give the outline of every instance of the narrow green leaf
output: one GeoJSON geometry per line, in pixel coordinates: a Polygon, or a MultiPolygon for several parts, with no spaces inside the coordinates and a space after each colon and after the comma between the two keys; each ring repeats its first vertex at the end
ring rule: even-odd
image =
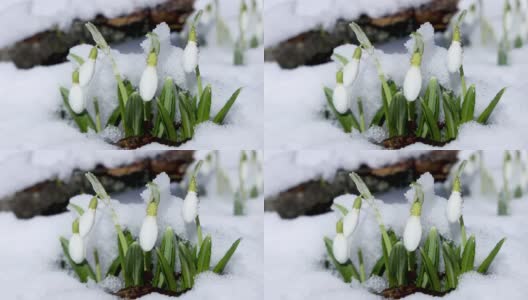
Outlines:
{"type": "Polygon", "coordinates": [[[385,271],[385,265],[384,256],[382,255],[376,262],[373,268],[372,269],[370,276],[376,275],[377,276],[381,277],[385,271]]]}
{"type": "MultiPolygon", "coordinates": [[[[170,269],[174,270],[175,265],[176,261],[176,241],[174,232],[171,227],[167,227],[161,241],[160,251],[168,264],[169,264],[170,269]]],[[[153,281],[153,285],[159,288],[163,287],[165,283],[165,277],[163,274],[162,269],[158,266],[154,275],[153,281]]]]}
{"type": "MultiPolygon", "coordinates": [[[[162,254],[158,248],[156,248],[156,252],[158,260],[158,264],[161,265],[162,271],[162,273],[167,282],[168,288],[168,289],[172,291],[176,291],[177,289],[177,282],[174,274],[174,270],[167,261],[163,254],[162,254]]],[[[184,280],[188,279],[188,270],[185,265],[183,261],[182,264],[182,275],[184,280]],[[185,270],[184,272],[184,268],[185,266],[185,270]]],[[[180,259],[184,261],[184,260],[185,259],[181,258],[180,259]]],[[[190,285],[189,288],[191,287],[190,285]]]]}
{"type": "Polygon", "coordinates": [[[373,125],[382,127],[385,120],[385,116],[383,107],[380,107],[374,116],[369,126],[370,127],[374,126],[373,125]]]}
{"type": "Polygon", "coordinates": [[[194,133],[194,127],[191,121],[190,115],[191,113],[189,110],[186,100],[186,95],[180,91],[179,96],[180,94],[179,101],[179,106],[180,110],[182,127],[183,131],[183,135],[184,139],[191,139],[194,133]]]}
{"type": "Polygon", "coordinates": [[[203,122],[208,121],[210,117],[211,101],[211,87],[209,84],[203,91],[201,98],[198,105],[197,120],[197,124],[199,124],[203,122]]]}
{"type": "Polygon", "coordinates": [[[96,278],[96,282],[100,282],[102,279],[101,269],[98,252],[97,249],[94,248],[94,252],[93,252],[96,268],[95,272],[96,278]]]}
{"type": "Polygon", "coordinates": [[[226,116],[238,97],[242,89],[241,87],[234,92],[230,98],[224,105],[221,110],[217,113],[213,120],[214,123],[219,124],[219,125],[223,123],[226,116]]]}
{"type": "Polygon", "coordinates": [[[358,251],[358,257],[360,268],[359,272],[360,278],[360,282],[362,282],[362,283],[366,281],[366,276],[365,267],[363,259],[363,256],[360,248],[358,251]]]}
{"type": "Polygon", "coordinates": [[[187,249],[185,245],[181,242],[179,242],[178,249],[179,249],[179,253],[181,268],[181,272],[183,280],[182,283],[183,290],[192,288],[194,284],[194,274],[191,269],[189,264],[189,260],[193,258],[187,256],[184,251],[184,249],[187,249]]]}
{"type": "Polygon", "coordinates": [[[241,240],[239,237],[239,239],[235,241],[222,258],[216,265],[212,271],[218,274],[222,273],[229,260],[230,260],[232,256],[236,250],[241,240]]]}
{"type": "Polygon", "coordinates": [[[393,275],[398,286],[402,286],[407,284],[408,255],[406,250],[402,242],[397,242],[394,246],[390,254],[389,259],[389,270],[393,275]]]}
{"type": "Polygon", "coordinates": [[[428,256],[424,251],[423,249],[420,249],[420,251],[422,259],[422,263],[425,267],[425,270],[428,277],[431,283],[432,289],[435,291],[440,291],[441,289],[441,285],[439,277],[437,271],[437,269],[432,262],[428,256]]]}
{"type": "Polygon", "coordinates": [[[453,251],[451,247],[447,242],[443,242],[442,248],[443,252],[444,261],[446,278],[446,285],[447,289],[453,289],[457,287],[458,283],[458,279],[459,269],[457,269],[456,260],[453,251]]]}
{"type": "Polygon", "coordinates": [[[457,137],[458,133],[458,125],[455,120],[453,111],[452,111],[448,101],[443,101],[443,106],[445,118],[446,129],[446,133],[447,139],[454,139],[457,137]]]}
{"type": "Polygon", "coordinates": [[[475,91],[475,87],[473,84],[468,90],[462,105],[461,120],[462,124],[473,120],[474,117],[475,101],[476,96],[475,91]]]}
{"type": "Polygon", "coordinates": [[[461,271],[461,273],[465,273],[473,270],[474,267],[475,251],[476,246],[475,241],[475,237],[472,235],[467,241],[462,254],[461,271]]]}
{"type": "Polygon", "coordinates": [[[500,250],[502,246],[506,239],[504,238],[499,241],[486,258],[480,265],[477,270],[479,273],[484,274],[486,273],[489,267],[493,261],[500,250]]]}
{"type": "Polygon", "coordinates": [[[200,250],[198,254],[197,273],[202,273],[200,272],[208,271],[210,267],[210,262],[212,246],[211,238],[212,237],[208,236],[202,242],[200,250]]]}
{"type": "Polygon", "coordinates": [[[125,112],[125,120],[124,124],[130,131],[128,136],[141,136],[143,133],[144,108],[143,101],[139,93],[136,92],[131,95],[126,105],[125,112]]]}
{"type": "MultiPolygon", "coordinates": [[[[160,101],[157,101],[158,111],[159,115],[161,115],[162,120],[164,127],[167,131],[168,136],[171,141],[176,141],[177,139],[177,133],[173,123],[173,120],[171,119],[169,114],[163,105],[160,101]]],[[[182,113],[182,121],[183,119],[183,111],[182,113]]]]}
{"type": "Polygon", "coordinates": [[[144,263],[143,251],[140,246],[138,242],[134,242],[129,248],[126,254],[125,259],[126,271],[128,274],[128,276],[131,280],[131,286],[139,286],[143,285],[143,281],[144,263]]]}
{"type": "Polygon", "coordinates": [[[105,277],[110,276],[115,276],[115,277],[119,276],[119,274],[121,270],[121,265],[119,256],[115,258],[114,258],[106,273],[105,277]]]}
{"type": "Polygon", "coordinates": [[[486,124],[491,114],[501,99],[503,95],[507,88],[503,88],[503,89],[499,91],[492,101],[490,102],[486,108],[480,115],[477,120],[478,122],[482,124],[486,124]]]}
{"type": "Polygon", "coordinates": [[[389,109],[390,119],[389,117],[390,122],[388,124],[391,137],[396,136],[402,136],[406,135],[407,127],[407,120],[408,116],[407,111],[407,101],[402,93],[397,93],[394,97],[390,105],[389,109]]]}
{"type": "Polygon", "coordinates": [[[425,116],[427,124],[431,131],[432,137],[434,141],[440,141],[441,139],[441,134],[433,114],[427,105],[422,101],[420,101],[420,102],[422,109],[423,115],[425,116]]]}
{"type": "Polygon", "coordinates": [[[121,115],[119,106],[114,109],[107,122],[105,127],[109,126],[110,125],[115,126],[117,127],[121,121],[121,115]]]}

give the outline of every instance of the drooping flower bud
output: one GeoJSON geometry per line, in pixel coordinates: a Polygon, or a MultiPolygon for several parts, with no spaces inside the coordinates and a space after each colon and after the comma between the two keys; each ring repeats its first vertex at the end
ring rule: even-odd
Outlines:
{"type": "Polygon", "coordinates": [[[193,223],[198,215],[198,208],[199,200],[197,194],[197,186],[195,177],[193,176],[190,181],[188,191],[183,203],[182,214],[183,218],[186,223],[193,223]]]}
{"type": "Polygon", "coordinates": [[[463,52],[460,35],[460,30],[457,24],[454,31],[452,42],[448,50],[448,61],[447,59],[448,70],[450,73],[454,73],[458,71],[462,65],[463,56],[463,52]]]}
{"type": "Polygon", "coordinates": [[[343,70],[343,82],[344,86],[348,87],[349,86],[357,79],[357,76],[359,72],[361,56],[362,56],[362,51],[361,47],[356,47],[352,60],[349,61],[345,66],[343,70]]]}
{"type": "Polygon", "coordinates": [[[352,210],[348,212],[348,213],[343,219],[343,233],[345,237],[349,237],[355,230],[357,226],[359,220],[359,216],[362,203],[362,199],[360,195],[355,199],[352,210]]]}
{"type": "Polygon", "coordinates": [[[349,103],[348,98],[348,94],[343,84],[343,71],[339,70],[336,75],[336,79],[337,83],[335,89],[334,87],[333,96],[333,102],[335,109],[341,114],[345,114],[348,109],[349,103]]]}
{"type": "Polygon", "coordinates": [[[458,176],[455,179],[452,192],[448,200],[446,210],[447,214],[447,218],[450,223],[454,223],[458,221],[462,215],[462,206],[463,200],[461,196],[461,185],[458,176]]]}
{"type": "Polygon", "coordinates": [[[141,98],[146,102],[151,101],[154,97],[156,93],[158,85],[158,77],[156,68],[157,62],[157,55],[155,52],[151,52],[148,57],[147,62],[147,66],[144,70],[141,77],[140,81],[139,90],[141,98]]]}
{"type": "Polygon", "coordinates": [[[404,84],[404,95],[407,100],[411,102],[416,100],[420,94],[422,85],[422,77],[420,68],[422,59],[422,55],[416,51],[412,57],[411,62],[411,66],[407,73],[405,77],[404,84]]]}
{"type": "Polygon", "coordinates": [[[93,226],[95,220],[96,212],[98,201],[97,197],[93,197],[91,200],[88,208],[83,214],[80,218],[79,223],[79,232],[82,238],[86,237],[91,230],[93,226]]]}
{"type": "Polygon", "coordinates": [[[147,214],[143,221],[139,236],[139,240],[141,248],[146,252],[151,251],[155,245],[157,238],[158,234],[157,215],[158,205],[155,201],[151,201],[147,207],[147,214]]]}
{"type": "Polygon", "coordinates": [[[347,262],[348,258],[348,247],[346,238],[343,233],[343,220],[339,220],[336,225],[336,235],[334,238],[332,246],[332,251],[335,258],[340,264],[343,264],[347,262]]]}
{"type": "Polygon", "coordinates": [[[83,262],[85,258],[85,251],[83,238],[80,236],[79,231],[79,219],[77,219],[73,222],[72,227],[72,235],[70,238],[68,246],[68,251],[71,258],[76,264],[79,264],[83,262]]]}
{"type": "Polygon", "coordinates": [[[87,85],[92,79],[94,74],[98,52],[97,47],[93,47],[91,51],[90,50],[89,58],[84,62],[80,68],[79,73],[79,83],[81,87],[83,87],[87,85]]]}
{"type": "Polygon", "coordinates": [[[184,50],[183,57],[183,66],[186,73],[193,73],[198,65],[199,55],[199,51],[197,43],[195,27],[193,23],[189,35],[188,42],[184,50]]]}
{"type": "Polygon", "coordinates": [[[69,92],[69,94],[68,101],[71,108],[76,114],[78,114],[82,113],[85,109],[85,104],[83,91],[79,83],[79,71],[75,70],[72,75],[72,86],[69,92]]]}
{"type": "Polygon", "coordinates": [[[410,252],[415,251],[419,245],[421,240],[422,230],[421,220],[420,219],[421,215],[422,205],[420,201],[415,201],[412,206],[411,210],[411,214],[407,221],[405,228],[403,237],[404,243],[405,248],[410,252]]]}

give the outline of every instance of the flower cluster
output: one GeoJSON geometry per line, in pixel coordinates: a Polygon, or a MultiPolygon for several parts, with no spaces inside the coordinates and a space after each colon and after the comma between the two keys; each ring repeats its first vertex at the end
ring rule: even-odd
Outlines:
{"type": "Polygon", "coordinates": [[[351,282],[353,278],[364,283],[367,279],[362,252],[358,249],[359,272],[353,260],[351,250],[354,243],[352,237],[357,229],[363,202],[366,202],[373,211],[380,229],[382,255],[374,265],[370,276],[386,277],[390,289],[411,286],[419,287],[422,292],[440,295],[447,293],[457,288],[459,276],[467,272],[475,270],[480,273],[485,274],[504,243],[505,239],[500,240],[486,258],[477,266],[475,262],[476,245],[474,236],[467,237],[463,217],[463,202],[460,179],[465,163],[458,168],[455,178],[451,195],[447,201],[445,215],[449,224],[458,225],[459,233],[461,240],[460,244],[439,234],[437,229],[433,226],[424,241],[422,230],[422,208],[425,200],[424,191],[419,183],[412,183],[413,197],[410,212],[402,236],[398,237],[394,231],[385,227],[381,214],[372,195],[366,185],[358,175],[354,173],[350,175],[360,193],[355,199],[351,210],[335,202],[332,208],[344,216],[337,221],[336,228],[336,234],[333,240],[325,238],[325,244],[329,258],[345,282],[351,282]],[[440,262],[441,254],[444,261],[444,269],[442,273],[440,262]]]}
{"type": "Polygon", "coordinates": [[[192,288],[197,275],[203,272],[210,271],[221,274],[230,259],[236,250],[241,240],[235,241],[222,258],[212,268],[211,263],[212,239],[208,234],[204,239],[199,217],[196,175],[202,163],[199,162],[192,175],[186,197],[183,201],[182,216],[184,223],[196,229],[195,233],[189,233],[188,239],[184,239],[177,235],[169,225],[165,230],[159,244],[159,237],[158,210],[161,201],[178,200],[168,194],[169,180],[167,174],[160,174],[154,181],[147,184],[147,189],[141,196],[147,200],[146,215],[142,223],[137,239],[132,236],[131,232],[121,227],[116,213],[112,208],[110,198],[97,178],[90,173],[86,175],[96,193],[86,211],[73,203],[69,203],[81,217],[75,219],[72,225],[72,234],[69,240],[61,237],[61,242],[66,259],[82,283],[90,279],[99,282],[104,279],[101,270],[97,249],[94,249],[95,272],[86,257],[86,237],[95,225],[98,200],[106,204],[104,208],[110,210],[117,235],[118,247],[118,254],[109,266],[105,276],[113,276],[118,277],[121,273],[126,288],[141,286],[153,287],[176,294],[182,293],[192,288]],[[176,260],[179,256],[181,270],[176,270],[176,260]],[[160,188],[156,182],[165,186],[161,195],[160,188]],[[152,278],[148,279],[147,273],[152,273],[152,278]],[[196,238],[196,244],[191,241],[196,238]],[[175,276],[176,272],[182,276],[175,276]]]}
{"type": "Polygon", "coordinates": [[[183,51],[181,66],[185,73],[196,78],[197,91],[194,95],[189,91],[178,86],[171,77],[165,78],[164,82],[160,82],[158,75],[158,59],[160,55],[160,42],[158,36],[154,33],[147,34],[150,44],[150,48],[146,56],[146,65],[143,71],[137,88],[132,85],[130,81],[124,79],[118,69],[109,47],[102,35],[92,23],[85,24],[96,43],[86,60],[74,54],[69,55],[81,66],[74,70],[72,77],[72,85],[70,89],[60,88],[65,108],[82,132],[93,130],[100,133],[107,126],[122,127],[126,138],[144,136],[152,137],[156,140],[168,144],[178,144],[193,138],[195,126],[210,120],[217,124],[223,124],[225,117],[238,97],[241,88],[234,92],[230,98],[216,115],[211,116],[212,88],[209,84],[203,88],[199,65],[199,49],[197,39],[196,26],[203,11],[199,11],[193,20],[186,45],[183,51]],[[90,83],[96,71],[96,63],[99,51],[103,52],[110,60],[118,87],[117,94],[117,105],[103,128],[97,98],[94,99],[95,119],[90,115],[84,90],[90,83]],[[161,93],[157,92],[161,86],[161,93]],[[176,112],[179,111],[179,119],[176,112]]]}
{"type": "Polygon", "coordinates": [[[415,142],[420,141],[435,145],[446,143],[457,138],[460,126],[471,121],[476,121],[481,124],[487,124],[490,116],[501,99],[505,89],[501,90],[489,104],[487,108],[478,115],[475,114],[476,90],[474,85],[467,87],[463,67],[463,51],[460,28],[466,14],[464,11],[458,18],[454,26],[452,38],[446,57],[446,65],[449,73],[460,78],[461,91],[458,95],[453,91],[439,84],[435,77],[430,78],[428,85],[424,88],[422,84],[424,80],[421,69],[424,56],[424,44],[422,36],[418,32],[413,33],[414,47],[410,57],[410,66],[406,73],[403,86],[399,87],[392,81],[388,79],[370,41],[360,27],[354,23],[350,24],[360,44],[355,50],[351,60],[334,52],[334,58],[341,66],[336,74],[336,84],[333,90],[327,87],[324,88],[328,106],[346,133],[350,133],[354,129],[364,133],[369,127],[386,127],[389,138],[382,144],[389,148],[398,148],[406,145],[393,145],[391,139],[396,140],[400,137],[411,137],[415,142]],[[374,60],[381,83],[381,105],[368,126],[365,122],[365,118],[361,98],[357,98],[357,106],[360,117],[356,118],[354,101],[351,89],[360,72],[361,61],[363,52],[368,52],[369,58],[374,60]]]}

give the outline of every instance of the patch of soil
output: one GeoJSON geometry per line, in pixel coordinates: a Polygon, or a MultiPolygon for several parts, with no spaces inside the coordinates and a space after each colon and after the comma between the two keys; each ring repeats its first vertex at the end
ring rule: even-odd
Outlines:
{"type": "Polygon", "coordinates": [[[122,289],[117,292],[113,293],[112,294],[124,299],[136,299],[152,293],[156,293],[172,297],[178,297],[188,291],[178,292],[170,291],[150,286],[134,286],[122,289]]]}
{"type": "Polygon", "coordinates": [[[421,143],[432,146],[439,147],[444,146],[453,140],[441,142],[435,141],[428,139],[423,138],[412,135],[408,136],[398,136],[386,139],[382,142],[382,146],[387,149],[394,150],[400,149],[413,144],[417,143],[421,143]]]}
{"type": "Polygon", "coordinates": [[[121,139],[114,145],[116,145],[123,149],[136,149],[149,144],[153,143],[157,143],[165,145],[174,147],[179,146],[188,141],[188,140],[177,142],[172,141],[152,136],[153,135],[145,135],[141,136],[134,136],[126,138],[121,139]]]}
{"type": "Polygon", "coordinates": [[[404,286],[398,287],[388,288],[382,291],[379,295],[380,295],[386,298],[393,299],[400,299],[416,293],[422,293],[428,295],[437,297],[441,297],[451,292],[451,290],[442,292],[438,292],[418,287],[414,285],[404,286]]]}

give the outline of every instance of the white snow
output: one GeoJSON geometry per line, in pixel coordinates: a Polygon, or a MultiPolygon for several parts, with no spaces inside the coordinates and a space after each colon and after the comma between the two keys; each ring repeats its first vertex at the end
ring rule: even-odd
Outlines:
{"type": "MultiPolygon", "coordinates": [[[[264,283],[267,288],[265,298],[290,300],[297,299],[381,299],[368,290],[382,291],[386,286],[384,279],[372,278],[362,286],[356,280],[349,284],[344,283],[339,274],[324,267],[325,250],[323,236],[334,237],[337,214],[333,212],[326,214],[310,217],[299,217],[293,220],[282,220],[276,213],[266,213],[264,218],[265,238],[265,268],[264,283]]],[[[464,219],[468,235],[472,234],[476,235],[476,264],[480,263],[502,237],[506,237],[506,241],[489,269],[490,274],[486,275],[470,272],[461,277],[459,287],[441,299],[494,299],[503,298],[519,300],[525,298],[524,287],[527,283],[527,270],[528,260],[524,254],[528,243],[528,222],[525,217],[528,212],[528,196],[511,202],[512,216],[500,217],[496,215],[497,205],[496,201],[485,201],[478,195],[464,195],[464,219]]],[[[351,241],[351,255],[357,263],[357,250],[361,247],[365,260],[367,274],[381,254],[381,250],[379,230],[372,210],[365,202],[360,215],[360,221],[351,241]]],[[[390,204],[377,200],[385,225],[393,229],[401,236],[411,207],[404,197],[404,191],[400,189],[390,200],[390,204]]],[[[446,198],[434,196],[429,192],[425,201],[430,202],[430,209],[424,209],[421,220],[424,227],[423,239],[432,225],[436,226],[440,233],[448,237],[458,238],[449,228],[445,215],[446,198]]],[[[484,152],[487,165],[494,174],[500,172],[498,155],[484,152]]],[[[344,195],[335,200],[350,207],[355,197],[354,195],[344,195]]],[[[405,299],[433,299],[433,297],[422,294],[415,294],[405,299]]],[[[431,185],[427,175],[421,178],[424,185],[431,185]]],[[[387,152],[387,156],[398,156],[400,152],[387,152]]],[[[287,169],[275,169],[275,176],[287,169]]],[[[461,158],[469,153],[460,153],[461,158]]],[[[331,152],[326,156],[333,157],[331,152]]]]}
{"type": "MultiPolygon", "coordinates": [[[[85,284],[79,282],[73,273],[61,269],[59,263],[62,253],[58,236],[70,237],[74,213],[70,212],[48,217],[36,217],[30,220],[19,220],[11,213],[2,212],[0,216],[1,253],[0,258],[0,286],[4,299],[63,299],[75,296],[78,299],[115,299],[104,290],[116,291],[122,287],[120,281],[114,278],[109,278],[100,284],[92,282],[85,284]],[[30,281],[27,274],[31,274],[30,281]]],[[[204,234],[211,234],[213,240],[212,263],[216,263],[236,239],[242,238],[240,245],[221,276],[210,272],[204,273],[198,276],[193,290],[181,296],[182,299],[261,299],[263,294],[263,253],[262,198],[248,200],[246,216],[236,217],[232,215],[232,202],[222,201],[210,190],[207,195],[200,196],[200,219],[204,234]]],[[[96,222],[87,240],[87,256],[89,261],[93,262],[92,250],[96,246],[104,273],[117,253],[116,236],[109,209],[100,201],[97,211],[96,222]]],[[[178,235],[188,237],[181,216],[182,199],[168,194],[166,175],[161,174],[156,180],[162,189],[161,198],[165,204],[160,204],[159,225],[161,236],[167,226],[171,226],[178,235]]],[[[120,224],[130,230],[134,236],[138,235],[146,207],[139,195],[142,189],[127,194],[126,205],[112,199],[112,205],[117,213],[120,224]]],[[[87,207],[91,195],[80,195],[75,197],[71,201],[83,207],[87,207]]],[[[158,294],[151,294],[141,299],[166,299],[166,297],[158,294]]]]}
{"type": "Polygon", "coordinates": [[[378,17],[398,11],[403,8],[417,7],[429,1],[430,0],[378,0],[374,1],[366,0],[357,0],[352,3],[348,0],[328,0],[324,1],[312,0],[266,0],[264,4],[265,34],[265,47],[269,47],[303,32],[320,28],[331,28],[339,18],[343,19],[352,20],[357,18],[363,14],[373,17],[378,17]]]}
{"type": "MultiPolygon", "coordinates": [[[[266,63],[264,69],[266,87],[265,134],[266,147],[278,150],[344,148],[365,150],[382,148],[370,141],[378,142],[386,137],[378,128],[372,128],[364,134],[360,134],[355,130],[350,134],[346,134],[338,123],[324,119],[324,110],[326,102],[322,87],[334,88],[337,63],[329,63],[316,66],[302,66],[292,70],[281,70],[276,63],[266,63]]],[[[471,121],[460,128],[458,139],[442,147],[446,149],[520,149],[528,146],[528,138],[523,134],[528,128],[528,121],[524,116],[528,114],[528,104],[523,100],[528,88],[523,82],[527,74],[528,55],[525,49],[516,49],[512,51],[511,57],[513,64],[507,67],[496,66],[497,52],[493,49],[478,47],[466,47],[464,57],[464,66],[467,84],[476,84],[476,114],[480,113],[503,87],[507,87],[505,94],[490,118],[489,125],[483,126],[471,121]]],[[[358,97],[362,97],[367,125],[381,104],[380,85],[373,59],[364,53],[358,78],[351,90],[353,97],[352,108],[359,119],[356,101],[358,97]]],[[[419,31],[424,36],[425,48],[422,70],[424,90],[431,76],[437,77],[440,83],[457,91],[461,89],[457,78],[451,78],[447,71],[446,60],[446,49],[435,45],[431,24],[424,24],[419,31]]],[[[380,49],[374,53],[380,60],[385,73],[400,86],[409,67],[410,53],[385,53],[380,49]]],[[[350,58],[356,46],[352,45],[343,45],[333,51],[350,58]]],[[[435,147],[415,143],[405,149],[431,149],[435,147]]],[[[409,51],[412,47],[412,42],[408,41],[405,45],[409,51]]]]}

